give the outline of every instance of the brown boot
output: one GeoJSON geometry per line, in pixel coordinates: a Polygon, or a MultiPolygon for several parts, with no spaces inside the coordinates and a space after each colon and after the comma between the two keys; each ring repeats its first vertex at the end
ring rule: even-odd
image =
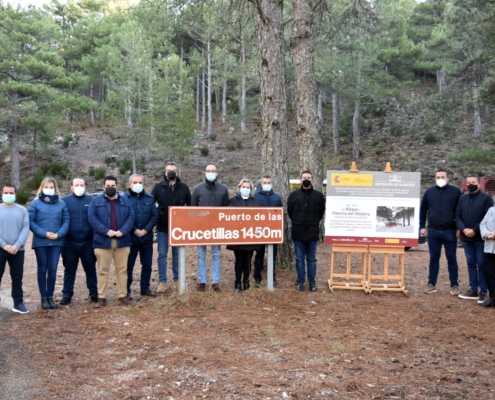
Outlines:
{"type": "Polygon", "coordinates": [[[94,308],[101,308],[107,305],[107,300],[104,298],[98,298],[97,302],[95,303],[94,308]]]}

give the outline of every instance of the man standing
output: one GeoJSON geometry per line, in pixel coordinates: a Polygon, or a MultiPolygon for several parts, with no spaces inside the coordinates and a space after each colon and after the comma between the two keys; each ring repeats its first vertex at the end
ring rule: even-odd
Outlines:
{"type": "Polygon", "coordinates": [[[62,198],[67,207],[70,218],[70,224],[68,233],[64,238],[64,245],[62,249],[62,256],[64,268],[64,283],[62,292],[63,296],[60,305],[69,305],[74,294],[74,286],[78,265],[80,260],[86,276],[86,283],[91,301],[98,302],[98,297],[96,267],[96,257],[93,250],[93,229],[89,223],[88,216],[89,206],[93,198],[92,196],[85,194],[85,180],[78,178],[73,179],[70,187],[72,194],[62,198]]]}
{"type": "Polygon", "coordinates": [[[104,179],[103,194],[94,198],[90,204],[88,218],[94,232],[93,244],[98,266],[98,300],[94,308],[100,308],[107,305],[107,296],[108,276],[112,260],[113,260],[117,277],[118,297],[120,302],[125,305],[133,305],[132,301],[127,298],[127,261],[132,243],[130,232],[134,224],[134,211],[128,199],[118,193],[117,179],[112,176],[108,176],[104,179]]]}
{"type": "Polygon", "coordinates": [[[132,244],[129,255],[127,265],[127,297],[132,300],[131,290],[131,286],[133,278],[133,270],[139,252],[142,268],[140,282],[140,286],[141,296],[156,297],[156,293],[150,290],[150,285],[152,269],[153,243],[153,231],[158,219],[158,210],[152,195],[145,192],[143,186],[143,175],[135,174],[130,176],[129,181],[129,188],[125,195],[129,200],[134,210],[134,223],[131,232],[132,244]]]}
{"type": "MultiPolygon", "coordinates": [[[[188,186],[180,180],[176,163],[170,162],[165,165],[165,176],[163,180],[155,185],[151,193],[158,207],[159,215],[157,227],[158,251],[159,254],[158,259],[159,283],[157,292],[164,292],[167,284],[167,267],[168,245],[168,208],[171,206],[191,206],[191,194],[188,186]]],[[[174,283],[178,281],[178,247],[172,247],[172,271],[174,283]]]]}
{"type": "Polygon", "coordinates": [[[460,298],[477,300],[481,305],[487,298],[487,287],[483,273],[484,257],[484,242],[480,232],[480,224],[488,210],[492,207],[494,203],[490,195],[480,191],[479,184],[479,179],[477,175],[467,175],[467,182],[468,193],[461,196],[458,203],[456,214],[456,220],[457,228],[460,232],[468,267],[469,283],[470,289],[466,292],[458,295],[460,298]]]}
{"type": "Polygon", "coordinates": [[[311,171],[304,171],[301,175],[301,188],[289,194],[287,202],[287,210],[292,223],[291,233],[294,241],[296,256],[297,282],[297,291],[303,291],[306,278],[306,271],[305,260],[307,265],[307,274],[309,285],[309,291],[316,292],[316,251],[320,233],[319,224],[325,213],[325,198],[323,194],[313,188],[313,177],[311,171]]]}
{"type": "MultiPolygon", "coordinates": [[[[208,207],[220,207],[227,206],[229,198],[228,188],[217,180],[217,169],[215,165],[207,165],[205,173],[205,181],[195,186],[193,190],[191,201],[191,206],[208,207]]],[[[220,246],[211,246],[212,260],[212,290],[216,292],[223,292],[219,286],[220,278],[220,246]]],[[[203,293],[206,289],[206,246],[198,246],[198,275],[199,283],[196,290],[203,293]]]]}
{"type": "MultiPolygon", "coordinates": [[[[261,179],[260,186],[253,196],[258,199],[260,206],[265,207],[283,207],[281,196],[273,191],[272,180],[271,176],[265,174],[261,179]]],[[[262,279],[262,273],[264,265],[264,257],[266,246],[262,244],[256,254],[254,264],[254,271],[253,275],[255,283],[254,284],[255,287],[260,287],[262,279]]],[[[277,257],[277,245],[273,245],[273,286],[278,288],[278,284],[276,281],[276,274],[275,269],[277,257]]]]}
{"type": "Polygon", "coordinates": [[[423,196],[420,208],[420,234],[427,237],[430,255],[428,284],[424,293],[432,293],[437,292],[436,286],[439,270],[439,262],[441,254],[442,244],[444,247],[447,260],[452,295],[459,295],[458,278],[458,266],[456,258],[457,241],[455,215],[461,192],[459,188],[448,184],[448,178],[445,170],[439,169],[435,175],[436,185],[426,190],[423,196]],[[428,229],[425,228],[426,224],[426,220],[428,220],[428,229]]]}
{"type": "Polygon", "coordinates": [[[12,311],[19,313],[24,314],[29,312],[23,302],[23,293],[22,284],[24,264],[24,247],[29,234],[29,219],[27,210],[23,207],[15,203],[16,197],[16,191],[14,185],[6,184],[2,190],[2,199],[3,203],[0,206],[0,284],[4,273],[7,261],[10,269],[10,274],[12,282],[12,287],[11,291],[14,304],[12,311]]]}

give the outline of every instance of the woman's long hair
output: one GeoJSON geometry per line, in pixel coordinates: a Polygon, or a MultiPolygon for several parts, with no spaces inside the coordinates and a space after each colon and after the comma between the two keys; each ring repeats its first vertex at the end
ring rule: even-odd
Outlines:
{"type": "Polygon", "coordinates": [[[38,190],[37,193],[36,197],[39,198],[42,191],[43,191],[43,187],[44,187],[46,183],[53,183],[55,191],[55,195],[60,195],[60,194],[57,183],[56,182],[54,178],[50,177],[45,177],[42,181],[38,190]]]}

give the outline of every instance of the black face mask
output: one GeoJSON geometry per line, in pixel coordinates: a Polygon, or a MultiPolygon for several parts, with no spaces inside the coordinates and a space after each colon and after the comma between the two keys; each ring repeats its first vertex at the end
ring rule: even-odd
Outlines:
{"type": "Polygon", "coordinates": [[[469,192],[476,192],[478,189],[478,185],[470,184],[467,187],[469,192]]]}
{"type": "Polygon", "coordinates": [[[114,187],[107,187],[109,188],[105,188],[105,193],[108,197],[112,197],[116,195],[117,191],[118,190],[114,187]]]}
{"type": "Polygon", "coordinates": [[[303,187],[309,188],[310,186],[311,188],[311,181],[307,179],[303,180],[302,183],[303,187]]]}
{"type": "Polygon", "coordinates": [[[177,177],[177,173],[174,171],[169,171],[167,174],[168,181],[169,180],[175,180],[177,177]]]}

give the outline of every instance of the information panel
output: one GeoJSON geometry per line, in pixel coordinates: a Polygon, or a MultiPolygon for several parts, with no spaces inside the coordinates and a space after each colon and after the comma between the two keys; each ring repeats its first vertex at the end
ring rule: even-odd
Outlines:
{"type": "Polygon", "coordinates": [[[253,244],[278,244],[283,243],[283,207],[169,207],[169,242],[171,246],[204,245],[253,244]]]}
{"type": "Polygon", "coordinates": [[[390,173],[365,171],[354,173],[343,171],[327,171],[327,180],[325,234],[325,243],[379,245],[413,247],[418,246],[419,224],[420,186],[420,173],[412,172],[394,172],[390,173]]]}

